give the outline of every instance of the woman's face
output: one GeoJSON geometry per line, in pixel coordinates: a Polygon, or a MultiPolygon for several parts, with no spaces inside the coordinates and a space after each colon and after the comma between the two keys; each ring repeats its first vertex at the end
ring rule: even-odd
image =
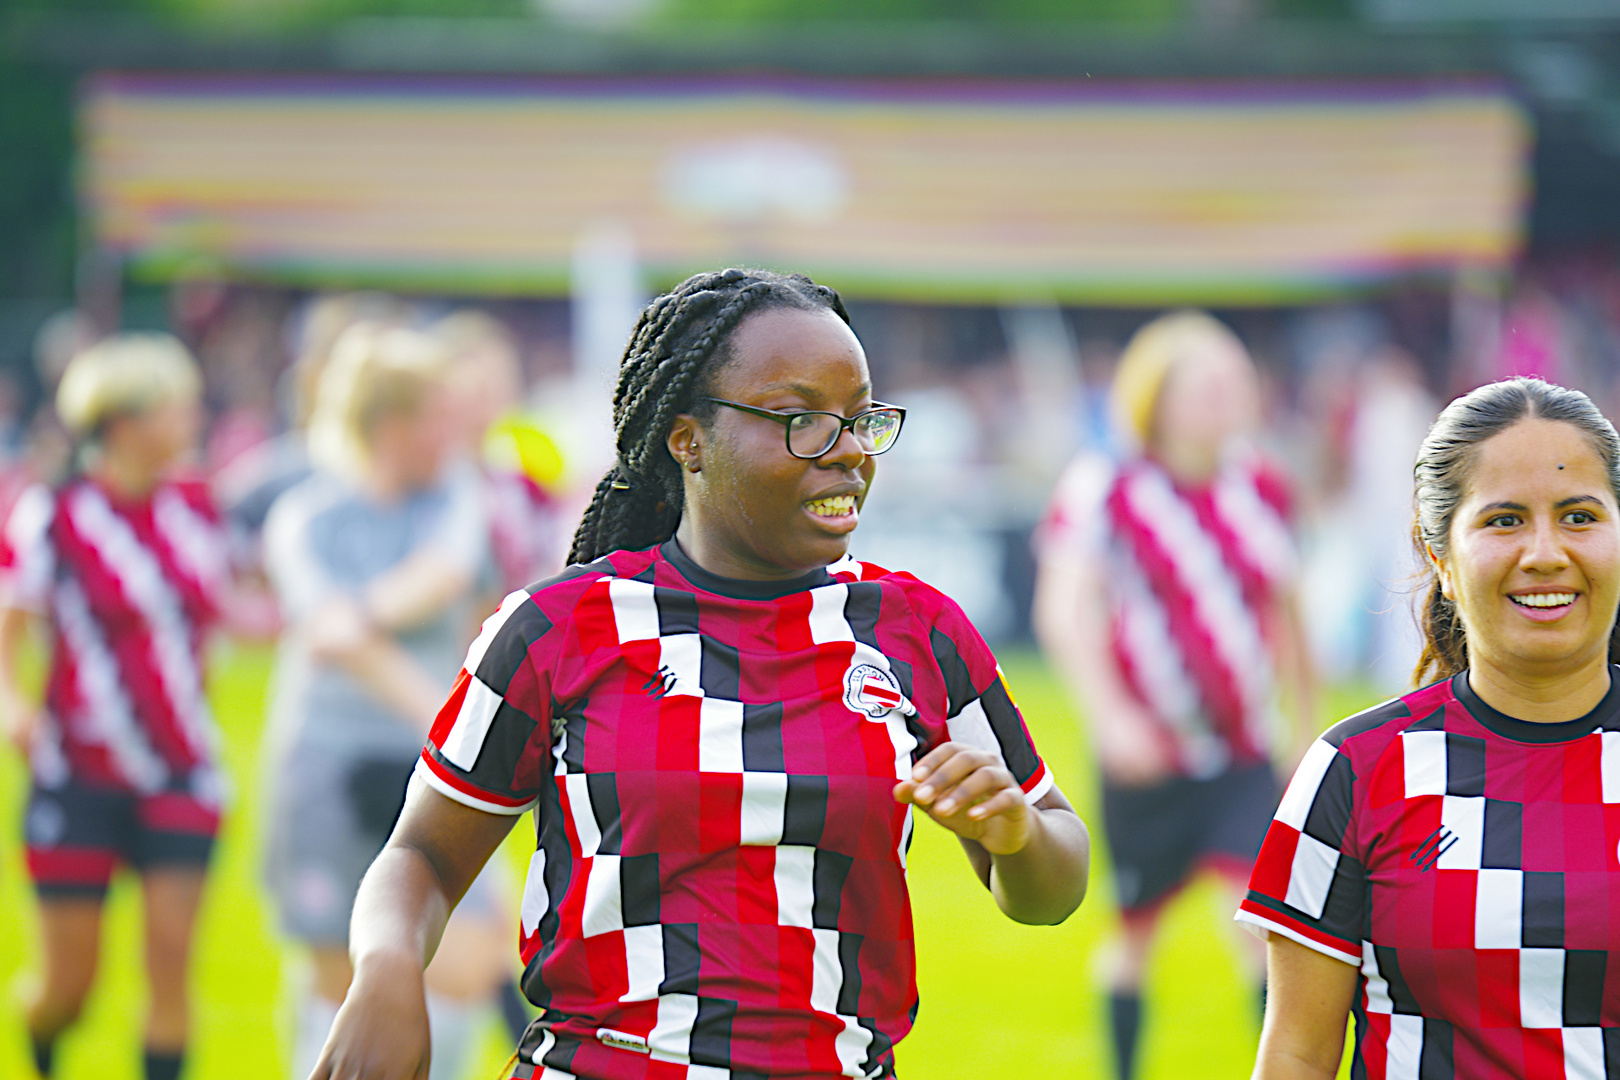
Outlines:
{"type": "Polygon", "coordinates": [[[1174,469],[1177,465],[1198,473],[1214,469],[1231,439],[1253,428],[1259,413],[1259,385],[1252,361],[1236,343],[1213,337],[1187,350],[1168,375],[1155,408],[1152,441],[1157,456],[1174,469]]]}
{"type": "MultiPolygon", "coordinates": [[[[720,405],[707,427],[687,414],[676,419],[668,440],[669,451],[684,471],[686,501],[678,536],[687,553],[709,571],[731,577],[764,580],[789,578],[835,562],[845,554],[875,469],[875,460],[863,452],[847,429],[828,452],[814,461],[795,458],[786,449],[784,424],[720,405]]],[[[708,390],[712,396],[774,411],[820,410],[851,416],[872,405],[871,386],[865,355],[856,336],[835,313],[782,308],[748,316],[729,337],[731,360],[716,373],[708,390]]]]}
{"type": "Polygon", "coordinates": [[[127,462],[138,462],[155,476],[178,462],[194,449],[201,427],[201,410],[199,402],[188,394],[167,399],[140,411],[119,416],[109,423],[103,442],[108,453],[120,456],[127,462]]]}
{"type": "Polygon", "coordinates": [[[1577,427],[1560,422],[1528,418],[1486,440],[1477,448],[1468,483],[1450,529],[1450,554],[1436,561],[1444,594],[1455,602],[1464,625],[1471,666],[1489,666],[1514,681],[1536,680],[1607,662],[1609,638],[1620,599],[1620,514],[1601,459],[1577,427]]]}
{"type": "Polygon", "coordinates": [[[386,472],[391,479],[409,488],[426,487],[437,481],[451,447],[451,441],[455,431],[451,407],[443,390],[435,386],[415,409],[384,414],[375,421],[370,436],[368,448],[372,470],[386,472]]]}

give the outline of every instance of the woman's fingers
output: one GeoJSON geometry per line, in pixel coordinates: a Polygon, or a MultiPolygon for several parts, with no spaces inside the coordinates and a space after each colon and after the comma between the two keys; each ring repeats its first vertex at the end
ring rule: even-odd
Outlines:
{"type": "Polygon", "coordinates": [[[913,768],[910,781],[902,781],[897,793],[898,798],[903,788],[909,797],[903,799],[926,807],[935,806],[954,788],[980,768],[999,766],[999,760],[988,753],[947,742],[925,755],[913,768]]]}
{"type": "Polygon", "coordinates": [[[998,765],[981,765],[953,786],[943,790],[934,802],[933,808],[938,814],[950,815],[975,806],[1010,787],[1016,787],[1010,774],[998,765]]]}
{"type": "Polygon", "coordinates": [[[981,841],[999,852],[1015,851],[1024,844],[1027,833],[1028,804],[1015,779],[995,755],[953,743],[944,743],[919,760],[909,778],[895,785],[895,800],[920,806],[937,822],[961,836],[981,841]]]}

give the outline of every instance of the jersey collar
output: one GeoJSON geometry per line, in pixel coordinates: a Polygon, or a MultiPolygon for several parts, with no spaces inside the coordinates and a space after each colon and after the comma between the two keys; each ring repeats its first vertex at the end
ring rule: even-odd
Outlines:
{"type": "Polygon", "coordinates": [[[717,575],[698,566],[681,548],[673,536],[660,547],[660,554],[684,578],[699,589],[729,598],[747,600],[772,600],[837,582],[824,567],[795,578],[771,581],[738,579],[717,575]]]}
{"type": "Polygon", "coordinates": [[[1466,669],[1452,678],[1452,691],[1472,716],[1493,733],[1515,741],[1527,743],[1554,743],[1570,741],[1585,736],[1595,730],[1620,726],[1615,722],[1620,711],[1620,680],[1615,679],[1615,667],[1610,665],[1610,688],[1597,706],[1584,716],[1568,721],[1552,723],[1528,722],[1508,716],[1483,701],[1468,683],[1466,669]]]}

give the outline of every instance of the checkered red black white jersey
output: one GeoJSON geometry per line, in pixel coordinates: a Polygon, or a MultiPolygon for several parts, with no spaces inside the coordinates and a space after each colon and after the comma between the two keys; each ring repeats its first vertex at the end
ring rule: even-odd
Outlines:
{"type": "Polygon", "coordinates": [[[1188,485],[1175,481],[1164,468],[1146,458],[1111,465],[1100,458],[1078,459],[1059,481],[1040,532],[1042,545],[1071,545],[1102,567],[1109,618],[1110,648],[1126,687],[1155,722],[1159,739],[1182,775],[1209,777],[1232,765],[1265,761],[1272,737],[1273,681],[1269,640],[1277,631],[1271,616],[1279,593],[1294,575],[1297,559],[1290,521],[1291,500],[1283,474],[1257,457],[1230,460],[1208,484],[1188,485]]]}
{"type": "Polygon", "coordinates": [[[116,497],[89,479],[77,478],[54,490],[39,484],[21,495],[7,523],[0,564],[8,604],[49,615],[53,635],[45,698],[46,716],[30,759],[37,780],[50,787],[69,778],[144,794],[183,789],[206,798],[212,794],[214,731],[202,684],[202,645],[229,573],[226,539],[204,485],[166,481],[141,500],[116,497]]]}
{"type": "Polygon", "coordinates": [[[1305,755],[1270,828],[1237,918],[1358,967],[1356,1076],[1379,1080],[1522,1078],[1532,1080],[1620,1078],[1620,961],[1620,873],[1620,689],[1614,688],[1588,717],[1558,725],[1515,721],[1490,708],[1468,687],[1465,673],[1352,717],[1329,730],[1305,755]]]}
{"type": "Polygon", "coordinates": [[[479,635],[417,767],[418,775],[448,797],[493,813],[537,809],[539,842],[529,870],[521,910],[525,992],[550,1019],[542,1041],[527,1050],[544,1075],[618,1079],[879,1076],[892,1072],[892,1045],[909,1030],[917,999],[912,926],[904,869],[913,820],[891,791],[921,754],[948,738],[996,752],[1032,800],[1052,785],[987,646],[954,602],[916,579],[848,559],[789,583],[738,582],[705,573],[672,543],[644,552],[618,552],[508,598],[479,635]]]}

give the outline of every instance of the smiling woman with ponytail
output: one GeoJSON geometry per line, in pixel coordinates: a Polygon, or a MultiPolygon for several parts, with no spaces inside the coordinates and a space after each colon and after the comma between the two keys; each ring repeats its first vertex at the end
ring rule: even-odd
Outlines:
{"type": "Polygon", "coordinates": [[[1620,695],[1612,665],[1620,581],[1620,437],[1584,394],[1534,379],[1520,378],[1488,385],[1452,402],[1434,423],[1415,464],[1416,543],[1429,577],[1420,612],[1426,643],[1414,679],[1426,685],[1331,727],[1307,753],[1277,812],[1238,918],[1269,935],[1270,996],[1255,1077],[1334,1077],[1340,1062],[1348,1012],[1356,1010],[1356,1075],[1537,1078],[1616,1075],[1620,983],[1604,974],[1620,939],[1612,898],[1620,887],[1611,804],[1620,800],[1620,695]]]}
{"type": "Polygon", "coordinates": [[[626,349],[613,405],[618,462],[597,486],[562,576],[509,595],[470,649],[461,678],[432,728],[402,820],[360,889],[350,933],[356,975],[314,1080],[401,1080],[418,1075],[426,1054],[420,978],[450,909],[521,812],[535,811],[538,840],[522,902],[523,991],[544,1012],[523,1037],[512,1075],[523,1080],[644,1080],[651,1077],[888,1077],[918,1004],[905,861],[916,809],[959,836],[971,866],[1005,913],[1021,922],[1059,923],[1080,903],[1087,882],[1088,836],[1037,753],[987,646],[954,602],[914,578],[853,560],[847,550],[880,455],[898,438],[905,410],[874,401],[865,355],[836,293],[801,276],[734,269],[694,276],[648,305],[626,349]]]}

